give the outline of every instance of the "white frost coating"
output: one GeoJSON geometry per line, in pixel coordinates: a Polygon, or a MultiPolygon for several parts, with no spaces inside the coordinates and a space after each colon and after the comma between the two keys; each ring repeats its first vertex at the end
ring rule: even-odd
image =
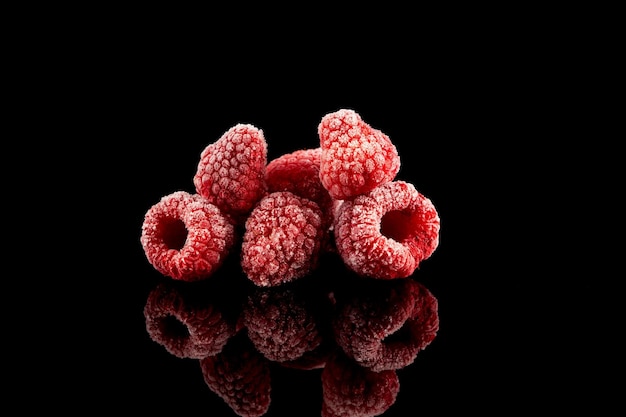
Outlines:
{"type": "Polygon", "coordinates": [[[306,274],[316,266],[321,243],[322,229],[322,211],[316,203],[286,191],[270,193],[260,201],[250,215],[246,224],[246,230],[242,244],[242,257],[241,264],[248,278],[259,285],[271,286],[296,279],[306,274]],[[252,249],[259,244],[266,248],[264,254],[252,249]]]}
{"type": "Polygon", "coordinates": [[[367,158],[372,157],[378,149],[377,145],[376,148],[373,143],[370,141],[365,141],[361,143],[360,150],[364,153],[367,158]]]}

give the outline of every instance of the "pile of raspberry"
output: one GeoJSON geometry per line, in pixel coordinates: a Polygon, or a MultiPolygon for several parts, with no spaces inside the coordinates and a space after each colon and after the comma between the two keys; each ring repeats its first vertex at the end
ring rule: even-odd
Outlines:
{"type": "MultiPolygon", "coordinates": [[[[267,161],[267,144],[263,131],[250,124],[236,124],[203,150],[193,180],[195,192],[177,191],[163,197],[146,212],[142,226],[140,242],[149,263],[164,276],[179,284],[204,281],[214,276],[230,255],[236,253],[242,274],[258,290],[247,296],[236,318],[227,317],[214,304],[199,305],[187,302],[176,287],[160,286],[150,294],[144,310],[149,335],[177,357],[199,359],[206,384],[240,416],[262,416],[268,411],[270,402],[269,362],[298,369],[322,369],[323,402],[321,416],[377,416],[394,404],[399,388],[396,371],[412,363],[418,353],[434,339],[439,326],[436,297],[411,277],[421,263],[432,255],[439,243],[440,220],[434,205],[409,182],[396,179],[401,164],[397,149],[387,135],[365,123],[357,112],[346,108],[324,115],[318,127],[320,147],[300,150],[267,161]],[[328,289],[323,300],[330,305],[329,323],[321,324],[318,316],[309,314],[311,302],[302,304],[291,286],[314,276],[324,256],[336,256],[361,285],[349,297],[328,289]]],[[[337,280],[342,280],[343,271],[337,271],[337,280]]]]}

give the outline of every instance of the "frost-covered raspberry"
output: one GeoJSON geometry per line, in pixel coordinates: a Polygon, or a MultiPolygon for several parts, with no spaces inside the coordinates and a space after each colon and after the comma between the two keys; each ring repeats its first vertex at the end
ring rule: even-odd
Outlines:
{"type": "Polygon", "coordinates": [[[276,286],[304,276],[316,268],[318,264],[321,243],[324,232],[321,210],[316,203],[287,191],[270,193],[260,200],[258,204],[252,211],[246,221],[241,248],[241,265],[244,272],[251,281],[260,287],[276,286]]]}
{"type": "Polygon", "coordinates": [[[220,267],[235,241],[233,226],[217,207],[198,195],[182,191],[178,191],[163,197],[146,212],[142,226],[140,241],[147,258],[157,271],[176,280],[187,281],[195,281],[208,278],[220,267]]]}
{"type": "Polygon", "coordinates": [[[184,292],[167,283],[161,283],[150,292],[144,307],[144,314],[147,332],[153,341],[163,346],[168,352],[177,357],[182,358],[200,359],[219,353],[235,331],[234,325],[227,320],[216,305],[209,303],[199,303],[189,299],[184,292]]]}
{"type": "Polygon", "coordinates": [[[259,417],[267,414],[271,401],[271,379],[269,361],[260,354],[251,344],[249,340],[245,337],[245,333],[240,332],[230,340],[220,353],[200,360],[200,367],[205,382],[211,391],[218,395],[240,417],[259,417]]]}
{"type": "Polygon", "coordinates": [[[395,403],[400,387],[399,379],[396,372],[392,370],[377,372],[364,368],[342,354],[338,354],[328,361],[321,374],[323,398],[321,417],[371,417],[381,415],[395,403]]]}
{"type": "Polygon", "coordinates": [[[215,205],[235,222],[241,222],[253,207],[266,192],[265,171],[267,163],[267,144],[262,131],[251,124],[237,124],[228,130],[215,142],[208,145],[201,153],[200,160],[193,180],[197,193],[215,205]]]}
{"type": "Polygon", "coordinates": [[[337,208],[334,226],[335,239],[337,250],[348,267],[360,275],[383,279],[405,278],[412,274],[425,259],[429,258],[438,246],[439,242],[440,218],[432,202],[416,190],[412,184],[404,181],[393,181],[387,183],[351,200],[346,200],[337,208]]]}
{"type": "Polygon", "coordinates": [[[303,149],[282,155],[270,161],[267,166],[266,171],[266,180],[269,192],[284,191],[289,191],[296,195],[303,197],[316,202],[328,220],[332,219],[332,200],[329,193],[322,184],[319,176],[322,150],[319,146],[318,148],[303,149]]]}
{"type": "Polygon", "coordinates": [[[266,180],[268,188],[268,192],[287,191],[316,202],[322,211],[323,227],[325,233],[322,239],[321,250],[325,252],[335,252],[334,245],[331,231],[334,213],[334,201],[321,182],[320,177],[321,147],[302,149],[279,156],[268,163],[266,171],[266,180]]]}
{"type": "Polygon", "coordinates": [[[260,289],[249,296],[243,311],[243,322],[247,329],[248,336],[259,352],[271,361],[280,362],[293,361],[302,357],[306,353],[312,351],[322,344],[322,336],[318,328],[317,319],[302,298],[290,289],[273,289],[260,289]]]}
{"type": "Polygon", "coordinates": [[[324,116],[318,126],[318,133],[320,140],[321,153],[320,178],[323,185],[334,199],[348,199],[368,192],[374,188],[393,180],[400,169],[400,158],[396,148],[388,136],[377,129],[373,128],[363,121],[358,113],[349,109],[342,109],[324,116]]]}
{"type": "Polygon", "coordinates": [[[341,305],[333,322],[336,342],[347,355],[363,366],[376,372],[401,369],[413,363],[418,353],[431,343],[435,337],[439,328],[438,306],[437,299],[421,284],[411,279],[380,282],[355,294],[341,305]]]}

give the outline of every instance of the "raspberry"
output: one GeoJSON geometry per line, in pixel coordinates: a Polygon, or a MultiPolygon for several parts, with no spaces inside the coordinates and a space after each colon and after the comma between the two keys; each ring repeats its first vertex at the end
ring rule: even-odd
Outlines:
{"type": "Polygon", "coordinates": [[[260,353],[256,351],[247,338],[242,337],[246,334],[240,332],[230,340],[221,352],[214,356],[210,356],[200,360],[200,366],[203,378],[209,389],[223,399],[228,406],[238,415],[242,417],[255,417],[262,416],[267,413],[271,400],[271,379],[269,363],[260,353]]]}
{"type": "Polygon", "coordinates": [[[369,417],[381,415],[395,403],[400,386],[396,371],[391,370],[376,372],[362,367],[343,355],[338,354],[328,361],[321,374],[323,398],[322,411],[322,417],[369,417]]]}
{"type": "Polygon", "coordinates": [[[228,322],[216,306],[207,302],[200,303],[189,299],[189,295],[167,283],[161,283],[150,292],[144,308],[144,314],[147,332],[153,341],[163,346],[168,352],[177,357],[182,358],[200,359],[220,352],[229,339],[234,333],[234,325],[228,322]]]}
{"type": "Polygon", "coordinates": [[[228,130],[215,142],[210,144],[202,151],[196,174],[193,179],[197,193],[215,205],[234,222],[241,222],[262,196],[266,193],[265,172],[267,161],[267,145],[262,131],[249,124],[237,124],[228,130]]]}
{"type": "Polygon", "coordinates": [[[393,181],[372,190],[368,193],[357,197],[352,200],[346,200],[337,208],[334,226],[335,240],[338,252],[348,267],[360,275],[383,279],[405,278],[412,274],[423,260],[429,258],[439,244],[440,219],[436,210],[431,201],[416,190],[412,184],[402,181],[393,181]]]}
{"type": "Polygon", "coordinates": [[[289,191],[296,195],[303,197],[316,202],[328,220],[332,219],[332,200],[329,193],[322,184],[319,176],[322,150],[319,147],[311,149],[303,149],[279,156],[268,163],[266,170],[266,180],[269,192],[282,191],[289,191]]]}
{"type": "Polygon", "coordinates": [[[397,281],[384,281],[362,290],[347,301],[339,308],[333,324],[336,342],[348,356],[352,358],[359,364],[376,372],[401,369],[413,363],[418,353],[426,347],[435,338],[439,325],[437,300],[423,285],[411,279],[397,281]]]}
{"type": "Polygon", "coordinates": [[[235,242],[234,228],[216,206],[208,202],[198,195],[182,191],[177,191],[162,198],[147,211],[144,219],[140,241],[147,258],[157,271],[176,280],[195,281],[209,278],[222,263],[235,242]]]}
{"type": "Polygon", "coordinates": [[[278,362],[293,361],[300,358],[306,353],[312,351],[320,345],[322,341],[315,318],[302,299],[289,289],[279,290],[273,288],[259,290],[250,295],[243,311],[244,323],[249,338],[260,353],[270,360],[278,362]]]}
{"type": "Polygon", "coordinates": [[[349,199],[368,192],[377,187],[393,180],[400,169],[400,159],[396,148],[387,135],[365,123],[354,110],[342,109],[324,116],[318,126],[318,133],[322,151],[320,165],[320,180],[331,196],[336,199],[349,199]]]}
{"type": "Polygon", "coordinates": [[[246,221],[241,248],[241,266],[248,278],[258,286],[276,286],[296,279],[306,275],[317,267],[323,233],[322,226],[322,212],[316,203],[287,191],[270,193],[264,197],[252,211],[246,221]]]}

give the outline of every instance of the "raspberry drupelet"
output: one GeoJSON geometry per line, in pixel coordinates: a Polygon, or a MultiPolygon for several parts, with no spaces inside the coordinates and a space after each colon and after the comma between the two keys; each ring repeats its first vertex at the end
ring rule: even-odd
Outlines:
{"type": "Polygon", "coordinates": [[[416,270],[421,262],[430,257],[439,244],[440,218],[432,202],[416,190],[412,184],[404,181],[392,181],[351,200],[345,200],[336,210],[334,226],[335,239],[337,250],[347,266],[360,275],[380,279],[391,279],[408,277],[416,270]]]}
{"type": "Polygon", "coordinates": [[[140,241],[148,261],[162,274],[181,281],[196,281],[208,278],[220,267],[235,241],[234,227],[217,207],[196,194],[191,194],[185,191],[178,191],[163,197],[145,213],[140,241]]]}

